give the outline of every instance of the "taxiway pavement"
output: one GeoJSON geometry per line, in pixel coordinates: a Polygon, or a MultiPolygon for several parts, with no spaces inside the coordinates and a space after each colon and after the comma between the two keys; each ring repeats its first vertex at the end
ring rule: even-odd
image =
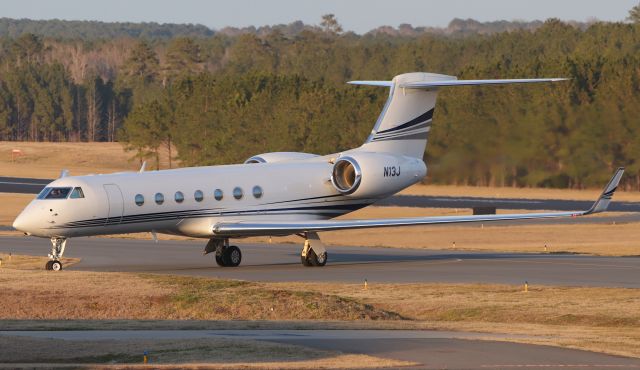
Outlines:
{"type": "MultiPolygon", "coordinates": [[[[236,268],[222,268],[217,266],[212,255],[202,256],[205,241],[161,241],[106,238],[73,238],[68,243],[65,256],[82,258],[82,262],[70,268],[80,270],[145,272],[226,278],[259,281],[327,281],[360,283],[366,279],[370,284],[382,283],[434,282],[522,284],[526,281],[532,285],[592,286],[640,288],[640,256],[630,257],[609,257],[563,254],[536,254],[407,249],[353,247],[329,247],[329,261],[326,267],[303,267],[300,263],[300,245],[288,244],[239,244],[243,254],[243,264],[236,268]]],[[[32,237],[0,237],[0,252],[9,253],[47,256],[50,246],[49,240],[32,237]]]]}

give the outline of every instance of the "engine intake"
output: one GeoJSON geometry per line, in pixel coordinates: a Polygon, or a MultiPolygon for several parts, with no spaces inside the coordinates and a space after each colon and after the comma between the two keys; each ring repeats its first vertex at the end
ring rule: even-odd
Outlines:
{"type": "Polygon", "coordinates": [[[331,170],[331,183],[336,190],[343,195],[351,197],[368,197],[377,198],[384,197],[397,192],[419,181],[426,175],[426,166],[420,158],[401,156],[388,153],[362,152],[355,152],[340,156],[336,159],[331,170]]]}
{"type": "Polygon", "coordinates": [[[333,168],[331,180],[338,191],[344,194],[350,194],[357,190],[361,182],[362,174],[360,167],[354,158],[349,157],[342,157],[336,161],[333,168]]]}

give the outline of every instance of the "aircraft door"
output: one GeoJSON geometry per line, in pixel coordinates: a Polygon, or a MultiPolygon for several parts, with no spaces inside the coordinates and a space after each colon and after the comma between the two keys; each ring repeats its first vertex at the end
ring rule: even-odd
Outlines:
{"type": "Polygon", "coordinates": [[[105,225],[112,225],[120,223],[123,215],[124,207],[124,203],[122,193],[120,189],[117,185],[113,184],[105,184],[104,187],[107,196],[108,202],[108,212],[107,219],[105,225]]]}

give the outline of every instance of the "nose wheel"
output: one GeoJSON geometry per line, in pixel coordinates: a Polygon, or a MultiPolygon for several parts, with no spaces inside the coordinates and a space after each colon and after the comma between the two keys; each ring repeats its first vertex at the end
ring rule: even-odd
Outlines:
{"type": "Polygon", "coordinates": [[[60,260],[62,257],[65,250],[67,238],[60,238],[54,237],[50,239],[52,244],[51,253],[47,256],[51,259],[45,264],[45,270],[58,271],[62,270],[63,265],[60,260]]]}
{"type": "Polygon", "coordinates": [[[47,270],[58,271],[62,270],[62,265],[61,261],[56,260],[54,261],[52,260],[47,262],[45,267],[46,269],[47,270]]]}

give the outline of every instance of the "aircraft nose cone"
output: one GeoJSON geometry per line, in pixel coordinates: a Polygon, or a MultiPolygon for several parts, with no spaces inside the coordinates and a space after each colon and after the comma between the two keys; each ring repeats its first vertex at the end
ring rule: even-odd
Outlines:
{"type": "Polygon", "coordinates": [[[18,216],[14,221],[12,225],[14,229],[25,232],[28,232],[27,227],[28,229],[28,223],[24,214],[25,213],[22,213],[18,215],[18,216]]]}

